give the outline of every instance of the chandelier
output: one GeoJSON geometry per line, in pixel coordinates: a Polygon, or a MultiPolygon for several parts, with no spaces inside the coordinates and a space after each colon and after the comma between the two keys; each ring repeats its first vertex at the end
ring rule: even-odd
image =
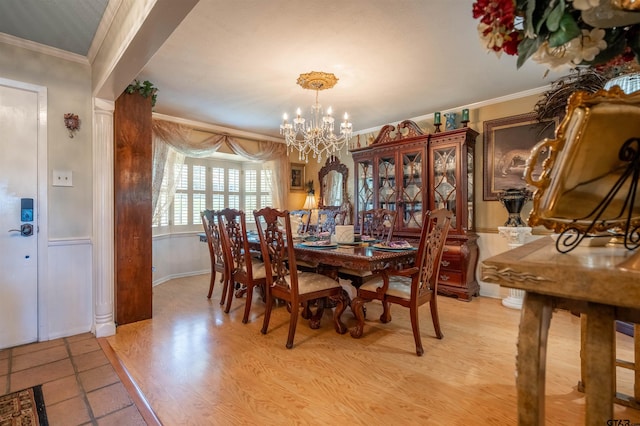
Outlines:
{"type": "Polygon", "coordinates": [[[302,88],[316,91],[316,100],[311,110],[312,114],[308,120],[302,117],[300,108],[297,109],[296,116],[289,124],[286,112],[280,127],[280,133],[284,135],[287,146],[292,154],[294,149],[299,150],[299,160],[308,161],[310,155],[320,163],[323,156],[330,157],[342,149],[352,136],[352,123],[349,122],[347,113],[344,114],[344,120],[340,123],[340,136],[334,134],[335,120],[330,106],[327,110],[327,114],[323,116],[323,110],[318,101],[318,91],[332,88],[338,80],[333,73],[313,72],[299,75],[297,82],[302,88]]]}

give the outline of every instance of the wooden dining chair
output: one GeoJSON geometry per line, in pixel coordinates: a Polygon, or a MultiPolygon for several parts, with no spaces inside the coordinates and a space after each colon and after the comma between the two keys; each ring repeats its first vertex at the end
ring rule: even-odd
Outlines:
{"type": "MultiPolygon", "coordinates": [[[[396,211],[380,208],[363,211],[360,214],[360,229],[361,237],[366,236],[372,239],[387,243],[392,240],[396,217],[396,211]]],[[[367,271],[341,267],[338,270],[338,277],[345,279],[350,280],[353,286],[357,288],[361,286],[366,280],[370,279],[374,276],[371,271],[367,271]]]]}
{"type": "Polygon", "coordinates": [[[227,296],[225,313],[229,313],[233,298],[235,282],[241,286],[236,293],[236,298],[246,294],[245,307],[242,322],[247,324],[252,303],[254,289],[258,286],[264,298],[264,288],[266,283],[264,263],[252,257],[247,237],[245,213],[241,210],[226,208],[218,212],[219,224],[222,237],[222,243],[225,260],[229,266],[229,279],[227,283],[227,296]]]}
{"type": "Polygon", "coordinates": [[[290,312],[289,328],[286,347],[292,348],[299,314],[302,306],[310,306],[308,302],[316,300],[316,311],[309,318],[311,329],[319,328],[327,299],[330,298],[337,303],[334,312],[334,323],[336,331],[342,334],[346,332],[346,326],[340,322],[340,317],[346,307],[346,298],[339,283],[327,276],[311,272],[302,272],[297,270],[289,212],[267,207],[258,211],[254,211],[266,273],[266,308],[261,333],[266,334],[268,330],[272,309],[276,298],[287,302],[290,312]],[[280,226],[279,222],[284,220],[285,226],[280,226]]]}
{"type": "Polygon", "coordinates": [[[224,260],[224,256],[221,237],[218,220],[218,212],[213,210],[205,210],[201,212],[201,218],[205,233],[209,250],[211,262],[211,273],[210,284],[207,298],[211,298],[214,287],[217,272],[220,272],[220,283],[223,284],[220,305],[224,305],[227,289],[227,280],[229,275],[226,268],[226,264],[224,260]]]}
{"type": "Polygon", "coordinates": [[[293,210],[288,213],[291,215],[292,223],[292,231],[300,235],[305,234],[308,230],[310,222],[311,214],[311,210],[307,209],[300,209],[298,210],[293,210]],[[297,224],[297,226],[294,225],[297,224]]]}
{"type": "Polygon", "coordinates": [[[388,242],[392,239],[396,218],[396,211],[380,208],[362,211],[360,214],[360,230],[361,236],[367,236],[381,242],[388,242]]]}
{"type": "Polygon", "coordinates": [[[326,208],[326,207],[318,210],[318,218],[317,233],[324,233],[335,234],[335,226],[343,223],[336,222],[339,218],[340,210],[336,208],[326,208]]]}
{"type": "Polygon", "coordinates": [[[364,303],[373,300],[381,300],[383,307],[383,312],[379,320],[383,323],[391,322],[390,304],[394,303],[409,308],[411,322],[416,348],[416,355],[421,356],[424,352],[420,336],[418,312],[420,306],[428,302],[430,306],[431,315],[437,339],[443,338],[439,320],[437,306],[437,287],[440,263],[453,213],[443,208],[435,211],[429,212],[422,230],[415,265],[409,268],[397,270],[385,270],[381,272],[380,276],[366,282],[358,289],[358,293],[351,306],[358,320],[358,324],[352,332],[352,337],[361,337],[364,323],[364,303]]]}

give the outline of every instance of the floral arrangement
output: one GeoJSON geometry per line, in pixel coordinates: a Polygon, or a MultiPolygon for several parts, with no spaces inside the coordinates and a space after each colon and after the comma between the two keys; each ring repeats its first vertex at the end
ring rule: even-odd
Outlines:
{"type": "Polygon", "coordinates": [[[623,68],[632,65],[637,66],[640,49],[640,13],[617,10],[611,7],[611,2],[619,3],[619,0],[478,0],[473,3],[473,17],[480,20],[478,31],[483,44],[499,56],[503,52],[509,55],[518,55],[517,66],[521,67],[529,58],[554,70],[584,66],[612,68],[618,67],[623,68]],[[601,19],[602,16],[614,16],[614,20],[601,19]]]}

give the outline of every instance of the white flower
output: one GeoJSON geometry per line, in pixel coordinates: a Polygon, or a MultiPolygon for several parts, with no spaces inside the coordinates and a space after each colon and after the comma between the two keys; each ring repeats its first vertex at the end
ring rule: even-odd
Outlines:
{"type": "Polygon", "coordinates": [[[577,54],[573,62],[577,65],[583,61],[592,61],[602,50],[606,49],[607,45],[606,41],[604,39],[606,33],[604,29],[595,28],[590,31],[585,29],[582,30],[582,36],[570,41],[570,43],[575,43],[579,44],[576,46],[577,54]]]}
{"type": "Polygon", "coordinates": [[[600,5],[600,0],[573,0],[573,7],[578,10],[587,10],[596,7],[600,5]]]}
{"type": "Polygon", "coordinates": [[[574,68],[573,60],[575,56],[570,50],[571,42],[561,46],[553,48],[550,48],[546,40],[531,57],[535,61],[544,65],[553,70],[560,70],[574,68]]]}
{"type": "Polygon", "coordinates": [[[550,48],[546,40],[531,58],[539,63],[546,65],[553,70],[559,70],[572,68],[584,61],[592,61],[602,50],[606,49],[608,43],[604,40],[605,32],[603,29],[596,28],[590,31],[583,29],[582,35],[573,39],[561,46],[553,48],[550,48]]]}

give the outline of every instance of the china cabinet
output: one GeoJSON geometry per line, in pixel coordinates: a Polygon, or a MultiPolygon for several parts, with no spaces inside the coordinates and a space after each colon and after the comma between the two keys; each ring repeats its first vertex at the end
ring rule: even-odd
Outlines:
{"type": "Polygon", "coordinates": [[[477,236],[472,232],[474,215],[473,181],[474,145],[478,133],[470,128],[466,128],[426,135],[413,121],[405,120],[396,127],[390,125],[384,126],[377,137],[369,146],[351,149],[355,168],[354,198],[355,218],[359,218],[360,211],[376,208],[384,208],[397,211],[397,217],[393,234],[394,238],[419,239],[423,214],[428,211],[444,207],[453,212],[454,216],[442,260],[439,281],[439,292],[466,300],[479,293],[479,287],[475,275],[478,256],[477,236]]]}
{"type": "Polygon", "coordinates": [[[469,127],[429,135],[428,152],[428,185],[429,199],[428,210],[446,208],[454,213],[445,249],[441,262],[438,287],[440,293],[459,297],[464,300],[470,300],[472,296],[479,294],[479,286],[475,274],[478,258],[477,235],[473,232],[474,226],[474,148],[477,132],[469,127]]]}

